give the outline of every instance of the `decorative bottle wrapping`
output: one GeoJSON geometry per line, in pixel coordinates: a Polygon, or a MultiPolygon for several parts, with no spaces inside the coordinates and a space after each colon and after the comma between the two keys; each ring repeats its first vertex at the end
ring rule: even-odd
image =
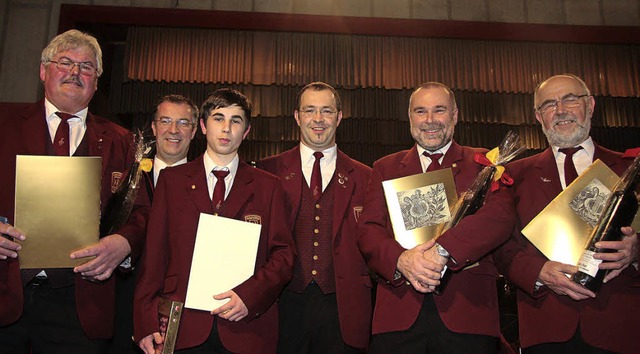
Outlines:
{"type": "MultiPolygon", "coordinates": [[[[479,183],[478,188],[471,188],[459,198],[460,207],[454,206],[454,212],[451,217],[450,225],[447,229],[455,226],[466,216],[474,214],[483,205],[486,195],[489,190],[490,183],[496,171],[496,166],[486,166],[479,174],[475,181],[489,181],[486,183],[479,183]]],[[[441,274],[440,284],[435,287],[434,292],[437,295],[441,295],[449,281],[453,273],[453,272],[446,264],[441,274]]]]}
{"type": "Polygon", "coordinates": [[[152,160],[143,157],[150,151],[150,144],[154,142],[145,141],[142,133],[137,133],[135,139],[134,146],[135,152],[134,161],[128,170],[127,174],[120,182],[116,190],[110,197],[102,214],[100,224],[100,237],[109,235],[115,232],[127,222],[134,205],[140,185],[141,176],[143,171],[148,172],[152,170],[152,160]]]}
{"type": "MultiPolygon", "coordinates": [[[[466,216],[471,215],[481,208],[484,203],[489,190],[495,190],[498,186],[498,180],[500,180],[505,184],[510,184],[510,178],[503,173],[504,169],[503,165],[510,161],[526,149],[520,142],[519,136],[516,132],[509,131],[499,146],[486,154],[486,156],[479,154],[474,158],[477,162],[485,165],[472,184],[461,196],[451,210],[451,219],[447,222],[442,224],[436,234],[440,235],[450,228],[454,227],[466,216]]],[[[434,294],[441,295],[453,273],[451,269],[445,266],[441,276],[440,283],[434,290],[434,294]]]]}
{"type": "Polygon", "coordinates": [[[573,281],[596,293],[598,293],[602,286],[602,282],[607,272],[606,270],[601,270],[597,267],[603,261],[593,258],[594,254],[599,252],[603,253],[610,252],[614,252],[614,250],[604,249],[598,249],[595,244],[601,241],[618,241],[622,239],[621,227],[630,226],[638,209],[638,200],[635,191],[640,181],[640,155],[638,155],[624,173],[620,180],[615,186],[613,191],[606,201],[602,212],[590,236],[584,252],[579,261],[579,271],[572,276],[573,281]]]}

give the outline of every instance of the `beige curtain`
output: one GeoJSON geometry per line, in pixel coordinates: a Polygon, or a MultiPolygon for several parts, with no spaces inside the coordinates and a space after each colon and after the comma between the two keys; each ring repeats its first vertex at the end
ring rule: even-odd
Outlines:
{"type": "Polygon", "coordinates": [[[260,32],[196,29],[134,27],[129,30],[127,42],[127,77],[132,80],[201,83],[213,83],[296,86],[319,80],[344,88],[370,87],[389,89],[410,89],[426,81],[440,81],[458,90],[517,93],[531,93],[540,80],[557,73],[570,72],[582,77],[596,95],[620,97],[638,97],[640,90],[640,47],[636,45],[611,45],[462,40],[275,32],[260,32]]]}
{"type": "MultiPolygon", "coordinates": [[[[338,131],[338,143],[341,149],[367,165],[384,155],[413,146],[407,115],[408,99],[413,88],[426,81],[440,81],[454,89],[460,113],[455,138],[460,144],[491,148],[497,146],[509,129],[518,131],[532,154],[546,147],[546,140],[534,116],[532,93],[538,83],[553,74],[571,72],[583,78],[596,98],[592,135],[600,143],[617,151],[640,145],[640,68],[640,46],[460,40],[325,34],[170,28],[133,27],[129,29],[125,48],[124,75],[119,84],[111,86],[110,103],[111,111],[147,123],[155,100],[166,93],[181,93],[201,103],[207,94],[220,87],[232,87],[246,94],[254,103],[252,130],[239,152],[245,160],[252,161],[284,151],[298,143],[299,131],[293,118],[296,96],[302,86],[313,81],[324,81],[336,87],[343,101],[344,119],[338,131]]],[[[201,135],[193,144],[191,154],[197,155],[207,148],[201,135]]]]}

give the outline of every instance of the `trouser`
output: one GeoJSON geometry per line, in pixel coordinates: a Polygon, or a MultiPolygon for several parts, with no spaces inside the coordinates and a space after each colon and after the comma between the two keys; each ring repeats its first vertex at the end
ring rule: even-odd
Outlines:
{"type": "Polygon", "coordinates": [[[109,342],[105,339],[91,339],[86,336],[81,326],[76,308],[75,289],[73,285],[60,288],[53,288],[48,279],[36,277],[24,287],[24,305],[22,315],[17,322],[0,328],[0,351],[4,354],[104,354],[109,342]]]}
{"type": "Polygon", "coordinates": [[[307,286],[302,294],[284,290],[279,302],[279,322],[280,326],[278,350],[278,354],[322,354],[329,353],[336,354],[359,353],[360,351],[344,343],[341,332],[338,313],[336,293],[324,294],[316,283],[312,282],[307,286]]]}
{"type": "Polygon", "coordinates": [[[493,354],[498,352],[499,339],[495,337],[484,335],[458,333],[450,331],[443,323],[436,307],[432,294],[426,294],[419,314],[414,324],[408,329],[404,331],[391,332],[374,335],[371,342],[370,354],[386,354],[390,353],[399,354],[466,354],[470,353],[479,354],[493,354]]]}

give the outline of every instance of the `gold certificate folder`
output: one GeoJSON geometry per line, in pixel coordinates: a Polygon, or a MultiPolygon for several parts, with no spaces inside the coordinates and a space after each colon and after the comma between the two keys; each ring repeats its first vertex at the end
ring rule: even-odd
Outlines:
{"type": "Polygon", "coordinates": [[[577,265],[579,260],[591,234],[593,227],[587,220],[592,222],[598,218],[600,213],[598,206],[602,204],[604,196],[600,198],[600,203],[596,202],[597,197],[590,192],[596,185],[603,186],[611,192],[620,178],[600,160],[597,160],[535,217],[521,232],[550,260],[573,265],[577,265]]]}
{"type": "Polygon", "coordinates": [[[70,252],[98,242],[99,236],[101,172],[101,157],[93,157],[24,156],[18,155],[16,164],[15,226],[24,232],[27,237],[19,254],[20,268],[70,268],[86,262],[87,258],[75,260],[69,258],[70,252]]]}
{"type": "Polygon", "coordinates": [[[437,233],[439,225],[448,221],[451,217],[450,210],[457,201],[457,193],[451,169],[448,168],[385,181],[382,182],[389,213],[396,241],[406,249],[410,249],[431,239],[438,236],[437,233]]]}

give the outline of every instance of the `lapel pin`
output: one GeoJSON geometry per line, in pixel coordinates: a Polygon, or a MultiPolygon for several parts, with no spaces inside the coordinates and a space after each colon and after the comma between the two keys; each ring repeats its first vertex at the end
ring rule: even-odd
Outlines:
{"type": "Polygon", "coordinates": [[[193,184],[191,187],[192,190],[195,190],[196,188],[195,184],[194,186],[193,184]]]}
{"type": "Polygon", "coordinates": [[[547,183],[551,182],[551,180],[544,177],[540,177],[540,178],[542,181],[543,182],[547,183]]]}

